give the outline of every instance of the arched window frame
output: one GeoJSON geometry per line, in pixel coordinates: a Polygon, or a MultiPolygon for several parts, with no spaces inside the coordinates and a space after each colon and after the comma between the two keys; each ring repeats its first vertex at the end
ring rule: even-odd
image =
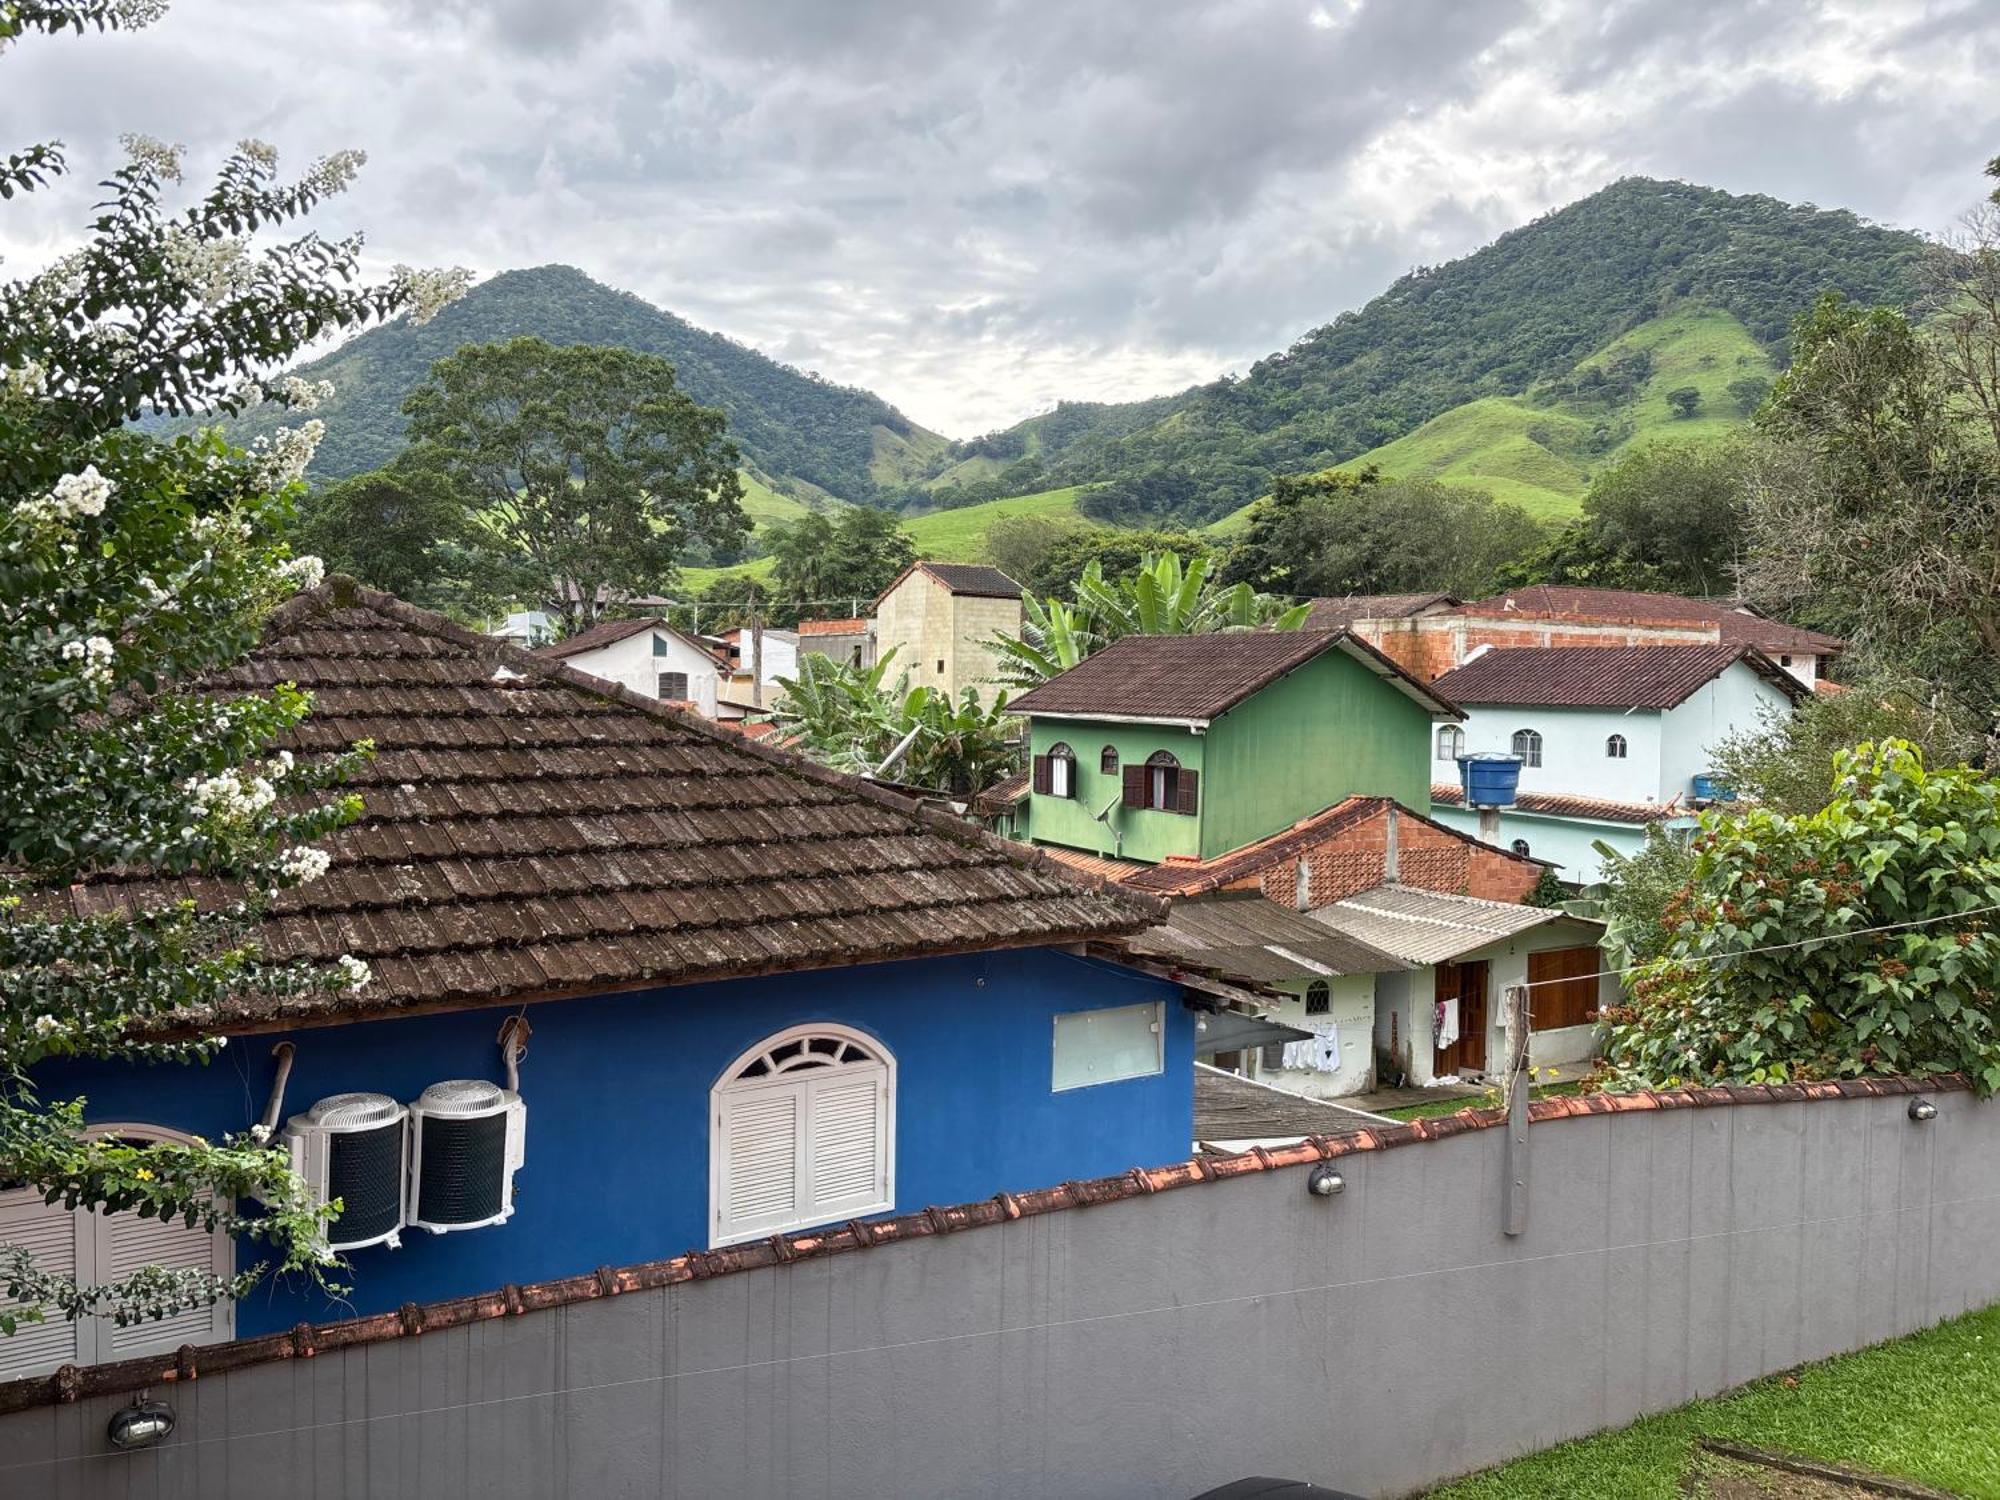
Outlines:
{"type": "Polygon", "coordinates": [[[1308,1016],[1320,1016],[1330,1014],[1330,1003],[1331,997],[1330,986],[1325,979],[1315,979],[1308,984],[1304,997],[1304,1014],[1308,1016]]]}
{"type": "Polygon", "coordinates": [[[1443,724],[1436,730],[1435,759],[1441,762],[1455,762],[1464,752],[1464,729],[1456,724],[1443,724]]]}
{"type": "Polygon", "coordinates": [[[1531,847],[1528,840],[1515,837],[1511,842],[1510,846],[1511,852],[1518,856],[1525,857],[1531,857],[1531,847]]]}
{"type": "Polygon", "coordinates": [[[896,1095],[896,1059],[879,1039],[857,1029],[829,1022],[808,1022],[774,1033],[742,1052],[717,1076],[710,1095],[709,1190],[710,1246],[718,1247],[826,1223],[892,1210],[895,1201],[896,1095]],[[730,1220],[725,1213],[725,1192],[731,1139],[727,1127],[733,1101],[760,1095],[773,1097],[784,1091],[796,1097],[795,1198],[788,1212],[730,1220]],[[852,1083],[872,1073],[876,1080],[876,1184],[868,1196],[851,1195],[821,1204],[815,1196],[808,1168],[813,1144],[815,1084],[840,1078],[852,1083]],[[823,1065],[808,1064],[809,1050],[784,1061],[762,1076],[743,1076],[760,1062],[771,1065],[772,1055],[798,1042],[835,1041],[864,1055],[865,1060],[834,1059],[823,1065]]]}
{"type": "Polygon", "coordinates": [[[1629,744],[1624,734],[1614,733],[1607,737],[1605,744],[1605,752],[1608,759],[1627,759],[1629,752],[1629,744]]]}
{"type": "Polygon", "coordinates": [[[1105,744],[1100,751],[1100,775],[1113,776],[1118,774],[1120,762],[1117,748],[1110,744],[1105,744]]]}
{"type": "MultiPolygon", "coordinates": [[[[0,1380],[47,1373],[64,1364],[85,1364],[158,1355],[188,1344],[201,1345],[228,1341],[235,1336],[234,1302],[226,1298],[208,1306],[188,1309],[161,1320],[147,1320],[120,1328],[108,1314],[68,1321],[52,1317],[45,1323],[23,1322],[15,1335],[17,1360],[0,1369],[0,1380]],[[33,1336],[37,1347],[50,1346],[48,1361],[18,1359],[33,1336]]],[[[180,1220],[141,1219],[130,1211],[110,1216],[94,1209],[71,1210],[44,1203],[40,1191],[28,1187],[0,1190],[0,1242],[7,1242],[11,1234],[33,1239],[36,1226],[46,1232],[58,1218],[69,1220],[72,1273],[87,1284],[116,1280],[115,1224],[148,1235],[201,1236],[207,1255],[206,1269],[222,1279],[234,1275],[235,1245],[230,1235],[187,1226],[180,1220]]],[[[143,1122],[126,1121],[91,1125],[84,1134],[93,1139],[112,1138],[191,1145],[196,1137],[169,1127],[143,1122]]],[[[0,1336],[0,1356],[5,1356],[11,1340],[0,1336]]]]}
{"type": "Polygon", "coordinates": [[[1513,733],[1511,741],[1512,753],[1521,757],[1524,767],[1540,767],[1543,763],[1543,737],[1539,731],[1531,728],[1521,728],[1513,733]]]}
{"type": "Polygon", "coordinates": [[[1072,749],[1067,743],[1059,742],[1050,748],[1048,757],[1051,795],[1062,798],[1074,798],[1077,791],[1076,758],[1072,749]]]}
{"type": "Polygon", "coordinates": [[[1150,810],[1175,811],[1178,807],[1178,796],[1181,768],[1178,758],[1165,751],[1158,751],[1149,756],[1145,764],[1147,779],[1146,805],[1150,810]]]}

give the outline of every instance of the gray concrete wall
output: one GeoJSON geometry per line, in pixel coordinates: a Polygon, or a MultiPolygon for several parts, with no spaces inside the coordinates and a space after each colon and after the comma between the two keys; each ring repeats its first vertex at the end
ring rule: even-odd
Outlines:
{"type": "Polygon", "coordinates": [[[538,1500],[551,1496],[1175,1497],[1254,1472],[1303,1477],[1370,1496],[1391,1496],[1796,1364],[1908,1332],[2000,1297],[2000,1105],[1953,1093],[1930,1124],[1911,1123],[1904,1098],[1707,1108],[1550,1121],[1534,1128],[1530,1228],[1520,1240],[1501,1235],[1499,1130],[1340,1159],[1346,1192],[1312,1199],[1302,1167],[551,1311],[203,1379],[168,1391],[180,1423],[166,1448],[132,1456],[106,1451],[107,1398],[0,1420],[0,1496],[538,1500]]]}

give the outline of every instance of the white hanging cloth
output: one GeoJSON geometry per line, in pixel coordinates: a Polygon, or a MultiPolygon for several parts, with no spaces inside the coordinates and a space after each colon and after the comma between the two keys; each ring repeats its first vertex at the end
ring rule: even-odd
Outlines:
{"type": "Polygon", "coordinates": [[[1337,1071],[1340,1065],[1340,1049],[1337,1027],[1333,1022],[1320,1018],[1314,1018],[1300,1023],[1300,1028],[1314,1032],[1312,1039],[1286,1042],[1281,1059],[1282,1066],[1289,1069],[1303,1069],[1331,1073],[1337,1071]]]}
{"type": "Polygon", "coordinates": [[[1455,998],[1436,1001],[1434,1020],[1434,1044],[1436,1050],[1442,1050],[1454,1044],[1459,1038],[1459,1001],[1455,998]]]}

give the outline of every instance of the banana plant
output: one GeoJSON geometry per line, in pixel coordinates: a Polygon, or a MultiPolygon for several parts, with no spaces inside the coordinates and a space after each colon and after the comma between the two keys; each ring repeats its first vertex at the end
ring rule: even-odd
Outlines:
{"type": "Polygon", "coordinates": [[[1030,594],[1023,597],[1024,617],[1020,635],[999,635],[987,642],[999,658],[997,676],[1009,688],[1029,688],[1077,665],[1102,643],[1084,610],[1053,597],[1041,598],[1030,594]]]}
{"type": "Polygon", "coordinates": [[[1010,774],[1020,763],[1019,721],[1007,713],[1005,692],[983,701],[976,689],[966,688],[958,702],[926,686],[909,687],[907,670],[892,673],[894,649],[865,671],[816,652],[802,657],[797,678],[780,678],[785,698],[775,717],[798,749],[834,769],[872,775],[963,797],[1010,774]]]}

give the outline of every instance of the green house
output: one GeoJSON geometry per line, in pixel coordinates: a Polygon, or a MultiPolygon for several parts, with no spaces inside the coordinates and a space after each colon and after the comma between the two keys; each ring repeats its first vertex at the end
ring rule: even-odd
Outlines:
{"type": "Polygon", "coordinates": [[[1013,701],[1010,706],[1029,720],[1032,758],[1024,795],[1009,798],[1001,828],[1018,838],[1123,860],[1158,863],[1172,857],[1208,859],[1272,834],[1351,795],[1387,796],[1422,813],[1429,809],[1432,722],[1463,715],[1373,647],[1348,632],[1265,632],[1124,638],[1013,701]]]}

